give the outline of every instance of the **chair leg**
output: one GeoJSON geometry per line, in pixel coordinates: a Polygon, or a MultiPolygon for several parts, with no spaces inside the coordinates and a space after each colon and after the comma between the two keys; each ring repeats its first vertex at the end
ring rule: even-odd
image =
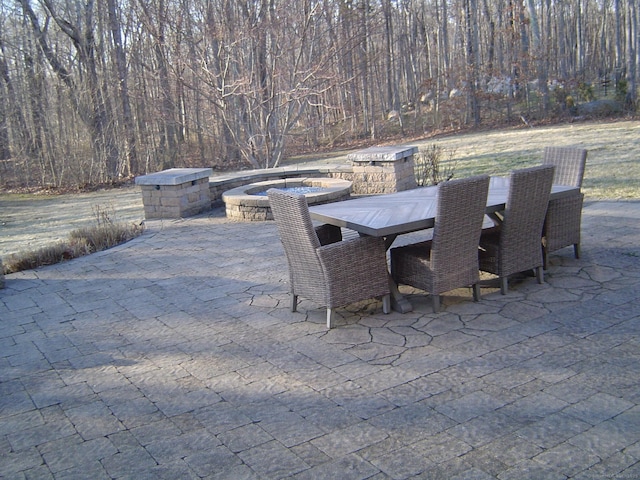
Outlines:
{"type": "Polygon", "coordinates": [[[474,283],[472,289],[473,287],[473,300],[476,302],[480,301],[481,297],[481,293],[480,284],[478,283],[474,283]]]}
{"type": "Polygon", "coordinates": [[[440,309],[440,295],[432,295],[432,299],[433,311],[434,313],[438,313],[440,309]]]}
{"type": "Polygon", "coordinates": [[[326,319],[327,325],[327,329],[331,329],[332,327],[332,322],[331,318],[332,314],[332,310],[331,308],[327,308],[327,315],[326,319]]]}
{"type": "Polygon", "coordinates": [[[500,290],[502,295],[506,295],[508,290],[508,277],[506,276],[502,277],[500,277],[500,290]]]}
{"type": "Polygon", "coordinates": [[[577,243],[573,245],[574,247],[574,254],[576,259],[579,259],[580,257],[580,245],[581,244],[577,243]]]}
{"type": "Polygon", "coordinates": [[[292,294],[291,297],[291,310],[292,312],[296,312],[297,310],[298,296],[294,294],[292,294]]]}
{"type": "Polygon", "coordinates": [[[391,309],[391,298],[390,294],[389,294],[382,296],[383,309],[383,313],[385,314],[389,314],[391,309]]]}
{"type": "Polygon", "coordinates": [[[541,267],[536,267],[535,271],[538,284],[542,284],[544,281],[544,272],[543,267],[539,266],[541,267]]]}

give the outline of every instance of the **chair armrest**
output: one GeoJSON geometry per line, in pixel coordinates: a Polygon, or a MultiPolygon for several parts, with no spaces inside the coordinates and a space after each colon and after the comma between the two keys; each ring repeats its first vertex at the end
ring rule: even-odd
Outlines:
{"type": "Polygon", "coordinates": [[[317,248],[317,253],[328,281],[330,288],[348,290],[363,287],[353,284],[356,278],[361,282],[366,282],[366,288],[373,292],[371,296],[382,295],[389,293],[388,272],[385,244],[383,238],[371,237],[357,237],[317,248]]]}
{"type": "Polygon", "coordinates": [[[359,261],[368,259],[379,254],[385,256],[386,252],[384,241],[381,237],[375,237],[366,236],[364,237],[353,237],[342,241],[321,246],[317,250],[318,254],[321,259],[327,259],[331,257],[339,260],[342,256],[348,256],[350,261],[352,259],[359,261]]]}

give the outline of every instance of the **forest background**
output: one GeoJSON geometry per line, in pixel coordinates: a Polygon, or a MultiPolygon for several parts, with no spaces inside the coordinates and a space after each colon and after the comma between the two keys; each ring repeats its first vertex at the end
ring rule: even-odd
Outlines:
{"type": "Polygon", "coordinates": [[[172,167],[209,166],[220,170],[276,167],[287,155],[455,130],[613,114],[633,115],[637,108],[640,49],[638,0],[75,0],[0,0],[0,190],[77,188],[108,183],[172,167]]]}

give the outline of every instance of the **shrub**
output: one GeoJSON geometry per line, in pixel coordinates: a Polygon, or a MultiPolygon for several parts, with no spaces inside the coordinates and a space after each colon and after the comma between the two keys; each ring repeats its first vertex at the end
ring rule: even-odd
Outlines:
{"type": "Polygon", "coordinates": [[[591,83],[584,82],[580,82],[577,88],[579,97],[586,102],[590,102],[596,100],[594,88],[591,83]]]}
{"type": "Polygon", "coordinates": [[[6,274],[59,263],[63,261],[85,255],[91,253],[87,245],[78,241],[73,242],[59,242],[31,251],[22,252],[10,255],[5,258],[4,270],[6,274]]]}
{"type": "Polygon", "coordinates": [[[89,253],[100,251],[107,249],[125,242],[137,236],[142,232],[135,231],[138,229],[142,230],[142,227],[118,223],[94,226],[92,227],[82,228],[72,231],[69,236],[71,244],[85,244],[90,251],[89,253]]]}
{"type": "Polygon", "coordinates": [[[443,148],[435,144],[424,148],[420,148],[414,158],[415,166],[415,175],[417,184],[421,186],[436,185],[443,181],[447,181],[453,178],[456,165],[456,163],[453,159],[456,151],[449,151],[447,155],[446,166],[442,159],[444,153],[443,148]]]}
{"type": "Polygon", "coordinates": [[[144,229],[143,225],[122,223],[114,221],[113,209],[109,210],[94,206],[94,213],[96,217],[97,225],[89,227],[77,229],[70,232],[68,240],[60,242],[31,251],[22,252],[5,257],[3,268],[6,274],[54,264],[100,251],[116,246],[143,234],[144,229]]]}

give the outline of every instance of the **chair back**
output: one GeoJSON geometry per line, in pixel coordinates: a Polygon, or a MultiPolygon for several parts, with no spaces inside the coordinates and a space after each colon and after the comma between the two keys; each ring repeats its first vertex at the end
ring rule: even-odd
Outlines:
{"type": "Polygon", "coordinates": [[[581,188],[585,169],[587,154],[587,150],[573,147],[545,147],[543,165],[555,165],[555,170],[553,183],[556,184],[581,188]]]}
{"type": "Polygon", "coordinates": [[[511,273],[523,271],[541,266],[543,261],[541,243],[542,232],[554,175],[554,165],[541,165],[534,167],[511,171],[509,191],[500,236],[500,246],[502,258],[502,270],[511,273]]]}
{"type": "Polygon", "coordinates": [[[438,183],[437,206],[431,249],[431,255],[430,259],[433,271],[445,276],[460,275],[464,272],[468,272],[472,279],[478,277],[478,248],[486,205],[490,179],[488,175],[478,176],[438,183]]]}
{"type": "Polygon", "coordinates": [[[314,228],[310,215],[306,199],[303,195],[291,193],[276,189],[269,189],[267,193],[270,205],[280,236],[288,263],[292,291],[307,295],[309,291],[323,291],[323,287],[318,285],[323,283],[323,273],[321,264],[316,251],[320,246],[320,242],[314,228]]]}

